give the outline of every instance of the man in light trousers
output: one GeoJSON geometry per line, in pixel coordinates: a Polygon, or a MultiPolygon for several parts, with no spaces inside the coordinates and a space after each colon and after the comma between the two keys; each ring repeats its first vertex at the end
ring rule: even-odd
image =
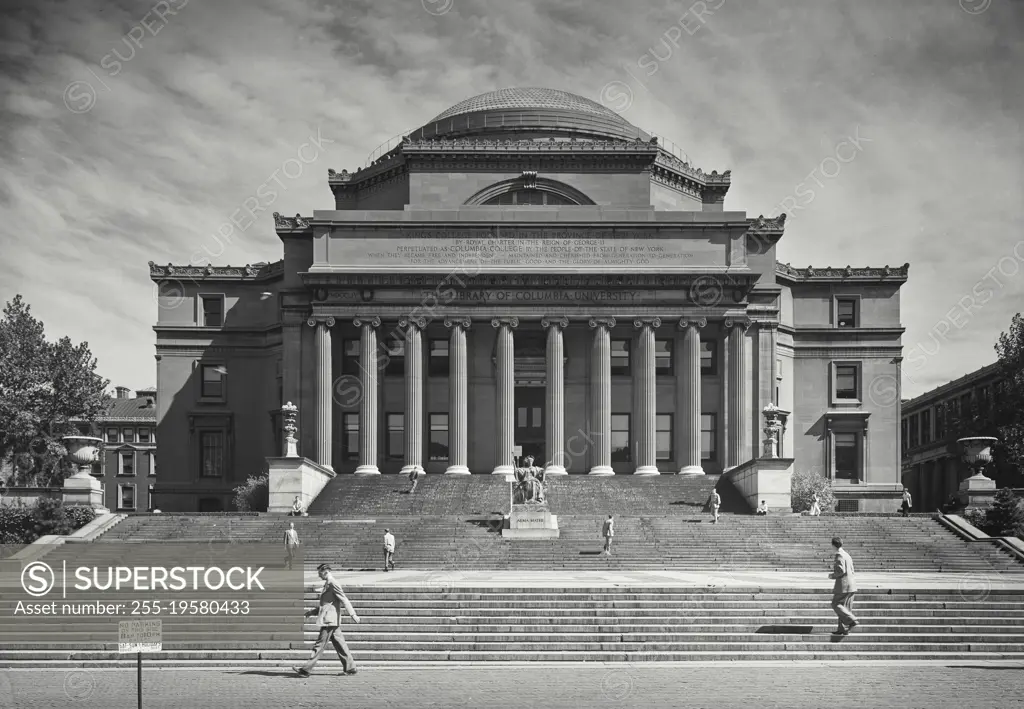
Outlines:
{"type": "Polygon", "coordinates": [[[829,575],[829,579],[835,579],[833,594],[832,607],[838,618],[838,629],[833,631],[833,635],[845,636],[849,634],[849,630],[857,626],[859,622],[852,612],[853,601],[857,590],[854,575],[854,565],[851,557],[842,547],[843,543],[841,537],[833,537],[832,544],[836,550],[833,572],[829,575]]]}
{"type": "Polygon", "coordinates": [[[342,664],[343,674],[354,675],[357,671],[354,659],[340,630],[341,605],[344,604],[346,610],[351,619],[359,625],[360,620],[337,580],[332,577],[330,564],[321,564],[318,568],[319,577],[325,581],[321,592],[319,610],[309,610],[304,617],[317,616],[317,622],[320,627],[319,634],[310,658],[305,665],[292,667],[300,676],[307,677],[322,655],[328,642],[332,643],[342,664]]]}

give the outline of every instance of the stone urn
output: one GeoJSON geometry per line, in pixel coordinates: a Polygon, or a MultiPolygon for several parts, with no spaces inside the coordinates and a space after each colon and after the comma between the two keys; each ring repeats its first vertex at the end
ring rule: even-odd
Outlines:
{"type": "Polygon", "coordinates": [[[982,507],[990,505],[996,491],[996,482],[983,474],[984,469],[992,460],[991,447],[999,441],[995,437],[968,437],[958,439],[957,443],[963,447],[963,459],[973,471],[973,475],[960,483],[958,496],[961,503],[970,508],[982,507]]]}
{"type": "Polygon", "coordinates": [[[80,479],[85,478],[91,478],[91,466],[98,460],[103,441],[99,438],[86,436],[63,436],[62,441],[67,450],[68,460],[77,466],[77,471],[72,477],[80,479]]]}
{"type": "Polygon", "coordinates": [[[102,483],[90,473],[92,464],[97,461],[103,442],[100,438],[85,436],[64,436],[62,441],[68,451],[67,458],[77,466],[77,472],[64,481],[63,501],[66,506],[78,505],[91,507],[99,513],[106,513],[103,501],[102,483]]]}

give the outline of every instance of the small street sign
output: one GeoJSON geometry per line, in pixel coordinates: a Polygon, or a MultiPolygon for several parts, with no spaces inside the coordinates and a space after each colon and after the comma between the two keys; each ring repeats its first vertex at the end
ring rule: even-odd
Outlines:
{"type": "Polygon", "coordinates": [[[118,643],[119,653],[157,652],[162,650],[162,620],[135,620],[119,621],[119,639],[118,643]]]}

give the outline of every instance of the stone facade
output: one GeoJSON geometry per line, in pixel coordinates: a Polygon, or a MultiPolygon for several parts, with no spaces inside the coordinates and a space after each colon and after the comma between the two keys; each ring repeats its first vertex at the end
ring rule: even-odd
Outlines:
{"type": "Polygon", "coordinates": [[[611,111],[579,97],[545,90],[518,90],[466,101],[466,113],[443,114],[359,172],[328,172],[336,209],[290,218],[274,214],[284,259],[274,264],[224,268],[150,265],[161,295],[157,333],[161,462],[160,503],[165,511],[226,508],[231,489],[282,452],[279,411],[287,400],[299,406],[299,454],[341,474],[394,474],[419,463],[429,474],[508,473],[515,453],[531,454],[553,474],[714,474],[761,456],[763,435],[760,411],[771,402],[792,413],[778,452],[797,466],[837,478],[838,496],[852,509],[873,510],[899,495],[899,398],[880,385],[897,380],[901,337],[898,294],[908,267],[798,269],[775,261],[786,217],[771,219],[723,209],[731,175],[699,170],[611,111]]]}

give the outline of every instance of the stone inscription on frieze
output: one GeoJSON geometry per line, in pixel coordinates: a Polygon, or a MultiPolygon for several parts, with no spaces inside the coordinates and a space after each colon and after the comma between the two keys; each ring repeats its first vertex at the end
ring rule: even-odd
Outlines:
{"type": "Polygon", "coordinates": [[[716,243],[707,238],[670,239],[636,235],[607,238],[589,236],[581,229],[578,236],[531,238],[516,236],[455,238],[447,237],[409,239],[404,232],[401,238],[365,238],[332,236],[328,249],[330,264],[360,267],[417,267],[517,268],[532,266],[558,267],[599,266],[613,269],[618,266],[671,266],[724,265],[726,261],[726,246],[724,242],[716,243]]]}

